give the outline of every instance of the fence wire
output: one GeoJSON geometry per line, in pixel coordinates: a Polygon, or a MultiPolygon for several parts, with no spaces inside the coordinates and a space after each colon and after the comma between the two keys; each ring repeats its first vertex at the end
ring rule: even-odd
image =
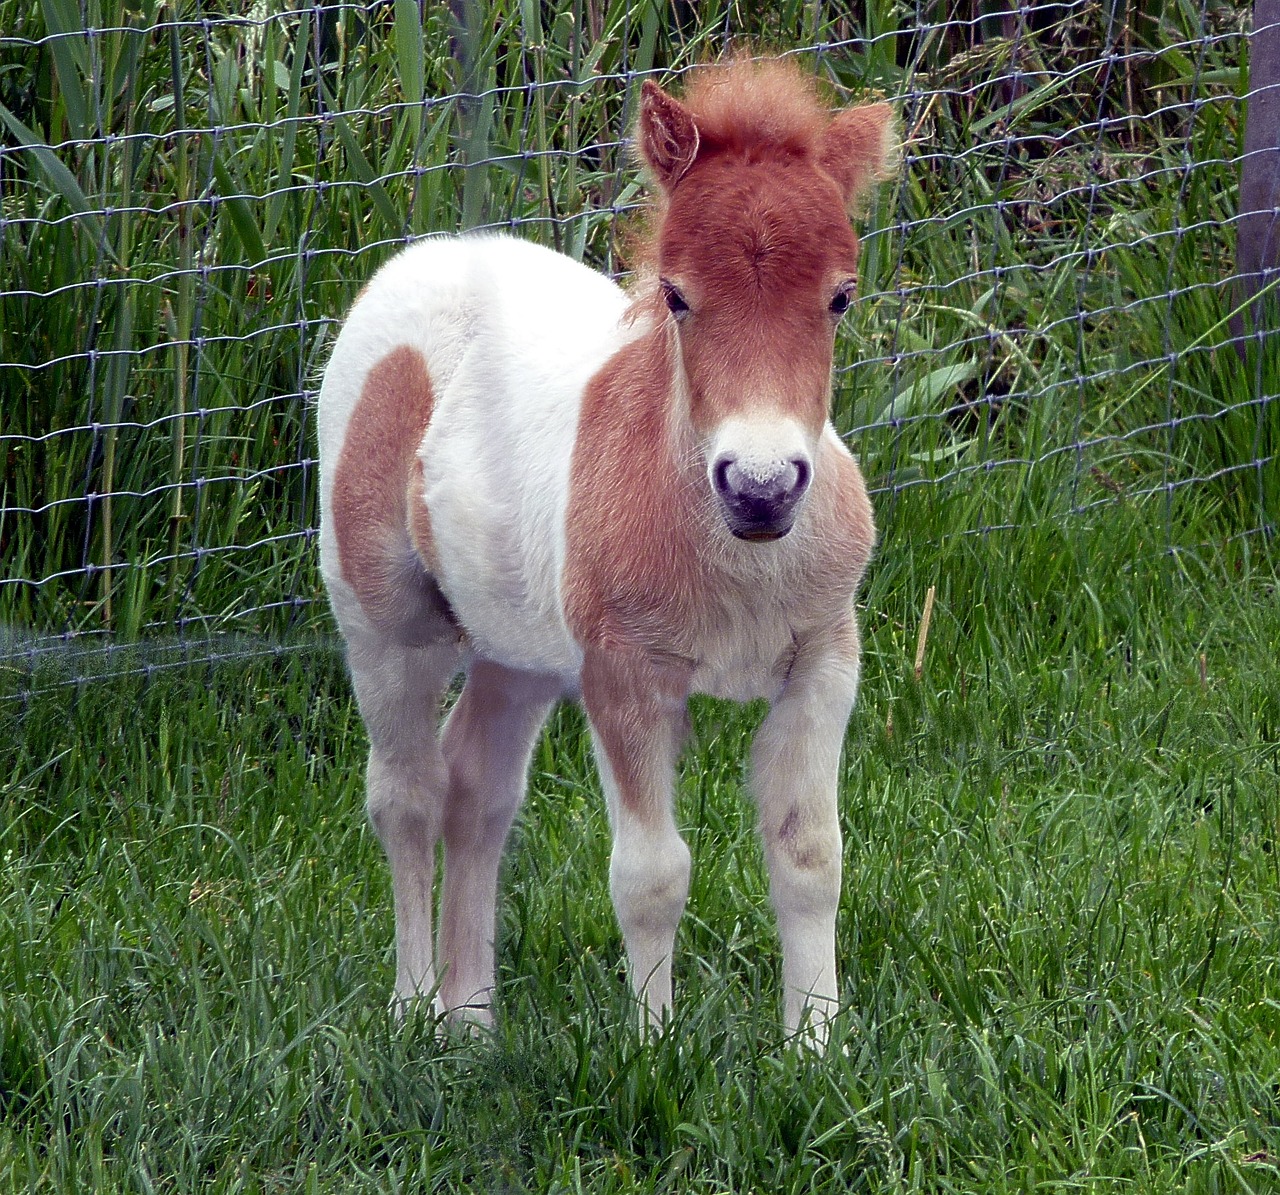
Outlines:
{"type": "Polygon", "coordinates": [[[501,229],[553,245],[625,280],[643,196],[626,149],[640,82],[650,75],[678,90],[681,72],[738,37],[790,47],[826,81],[835,103],[881,94],[898,104],[906,143],[902,178],[884,188],[863,222],[861,298],[838,343],[834,420],[862,460],[889,536],[917,491],[964,503],[964,533],[1015,532],[1033,518],[1086,526],[1119,503],[1143,505],[1159,548],[1182,551],[1211,523],[1222,542],[1269,538],[1280,506],[1280,354],[1270,273],[1253,307],[1235,272],[1240,176],[1252,160],[1274,173],[1280,147],[1244,152],[1250,89],[1250,10],[1218,2],[1123,6],[1084,0],[1042,5],[870,4],[851,10],[810,3],[746,17],[735,5],[427,3],[330,4],[215,13],[194,5],[52,2],[36,7],[0,0],[0,663],[5,693],[181,663],[285,650],[329,638],[316,567],[316,467],[310,409],[333,332],[360,285],[396,250],[418,237],[466,228],[501,229]]]}

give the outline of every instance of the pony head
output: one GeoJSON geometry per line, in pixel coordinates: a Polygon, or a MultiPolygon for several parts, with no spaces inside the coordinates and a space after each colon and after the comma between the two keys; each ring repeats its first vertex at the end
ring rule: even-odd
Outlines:
{"type": "Polygon", "coordinates": [[[791,530],[814,478],[818,442],[829,411],[835,329],[855,294],[859,246],[848,212],[896,163],[897,143],[892,108],[882,103],[849,107],[832,115],[819,100],[814,82],[787,60],[741,60],[701,69],[680,101],[649,80],[643,86],[636,144],[657,188],[659,219],[652,249],[661,297],[675,338],[689,421],[705,460],[707,480],[730,533],[747,541],[776,540],[791,530]]]}

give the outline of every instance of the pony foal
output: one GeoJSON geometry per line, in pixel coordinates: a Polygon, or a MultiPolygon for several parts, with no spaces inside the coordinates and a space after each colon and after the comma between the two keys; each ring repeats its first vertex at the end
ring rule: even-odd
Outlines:
{"type": "Polygon", "coordinates": [[[445,1015],[487,1023],[494,975],[495,894],[501,850],[522,795],[534,739],[555,700],[580,696],[589,720],[613,833],[609,883],[641,1012],[658,1025],[671,1001],[671,951],[688,890],[690,855],[673,822],[673,781],[691,692],[772,703],[753,743],[751,775],[783,951],[785,1025],[825,1041],[838,994],[834,931],[842,868],[836,784],[843,736],[857,687],[860,645],[852,601],[875,542],[872,514],[859,469],[828,421],[835,327],[853,296],[858,247],[847,210],[891,169],[896,147],[890,107],[879,103],[828,113],[811,82],[789,63],[739,61],[698,71],[681,102],[646,81],[635,140],[656,190],[650,265],[629,297],[607,278],[547,249],[502,236],[423,240],[376,273],[339,334],[320,392],[321,563],[371,744],[367,780],[368,812],[389,858],[395,902],[398,1002],[434,991],[445,1015]],[[445,854],[437,943],[432,943],[434,851],[442,836],[445,854]],[[467,679],[438,739],[434,734],[444,690],[460,670],[467,679]]]}

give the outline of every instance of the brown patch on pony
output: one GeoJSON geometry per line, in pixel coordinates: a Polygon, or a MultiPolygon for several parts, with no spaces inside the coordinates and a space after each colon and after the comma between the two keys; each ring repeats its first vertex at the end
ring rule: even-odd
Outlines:
{"type": "Polygon", "coordinates": [[[816,810],[793,804],[777,829],[774,841],[766,848],[770,853],[781,852],[798,871],[821,874],[838,865],[838,835],[833,837],[830,828],[824,825],[820,817],[815,817],[816,810]]]}
{"type": "Polygon", "coordinates": [[[829,307],[836,290],[857,275],[858,244],[835,183],[811,161],[761,153],[759,161],[747,162],[723,155],[698,164],[672,197],[658,239],[658,272],[680,287],[692,309],[678,333],[689,384],[691,419],[699,433],[765,399],[774,410],[795,416],[815,434],[827,415],[835,324],[829,307]]]}
{"type": "Polygon", "coordinates": [[[583,396],[572,460],[570,490],[566,521],[567,560],[563,582],[566,621],[577,642],[667,653],[680,652],[683,632],[696,618],[698,596],[705,584],[700,561],[704,544],[698,526],[710,517],[710,492],[700,465],[692,458],[682,470],[670,445],[670,400],[673,378],[671,325],[661,326],[620,350],[590,382],[583,396]]]}
{"type": "Polygon", "coordinates": [[[590,382],[584,395],[573,453],[566,525],[567,551],[563,587],[566,622],[585,652],[581,676],[582,700],[623,802],[631,814],[656,827],[667,816],[666,795],[687,727],[685,708],[695,665],[686,656],[699,598],[706,585],[696,511],[707,499],[706,483],[683,474],[671,451],[669,413],[674,348],[669,327],[659,324],[652,332],[620,350],[590,382]]]}
{"type": "Polygon", "coordinates": [[[582,675],[582,702],[610,766],[620,799],[629,811],[651,825],[659,825],[666,815],[671,776],[688,729],[686,707],[693,667],[686,661],[640,652],[589,647],[585,653],[582,675]]]}
{"type": "Polygon", "coordinates": [[[404,345],[390,352],[368,372],[360,398],[352,413],[335,471],[332,508],[341,571],[371,623],[389,633],[400,633],[424,614],[446,608],[428,572],[434,557],[429,514],[422,499],[421,467],[416,455],[431,418],[435,399],[425,360],[419,351],[404,345]]]}
{"type": "Polygon", "coordinates": [[[695,429],[702,434],[728,416],[744,412],[762,399],[779,412],[793,415],[815,434],[825,418],[829,401],[833,335],[832,298],[856,278],[858,242],[846,216],[853,202],[890,169],[895,141],[892,109],[884,104],[850,108],[833,115],[821,97],[816,80],[793,60],[739,58],[695,71],[681,101],[650,83],[643,89],[635,142],[657,185],[650,246],[632,248],[645,273],[676,285],[691,308],[678,336],[690,385],[690,412],[695,429]]]}
{"type": "Polygon", "coordinates": [[[831,118],[829,108],[820,99],[816,79],[793,59],[739,57],[721,64],[704,66],[693,73],[681,100],[695,124],[706,156],[724,152],[745,156],[758,146],[798,156],[814,154],[831,118]]]}
{"type": "Polygon", "coordinates": [[[778,827],[777,834],[777,846],[784,851],[798,870],[811,870],[825,861],[829,851],[823,849],[828,842],[816,842],[799,805],[792,805],[778,827]]]}

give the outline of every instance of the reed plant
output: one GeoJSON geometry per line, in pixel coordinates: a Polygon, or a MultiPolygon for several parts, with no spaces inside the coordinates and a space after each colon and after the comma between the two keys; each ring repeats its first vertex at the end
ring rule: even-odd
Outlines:
{"type": "MultiPolygon", "coordinates": [[[[1271,367],[1223,364],[1231,209],[1243,82],[1239,17],[1233,6],[1116,8],[1075,4],[1016,12],[786,3],[761,13],[733,3],[672,7],[643,2],[392,4],[249,11],[212,20],[149,3],[0,2],[4,47],[0,327],[4,404],[1,621],[39,634],[104,631],[128,639],[167,629],[279,634],[313,627],[315,484],[307,405],[336,323],[367,276],[411,237],[465,227],[511,228],[625,277],[643,200],[625,145],[639,79],[648,71],[677,72],[734,44],[801,50],[840,101],[868,93],[899,97],[908,141],[904,178],[882,194],[865,222],[863,301],[841,344],[836,416],[880,488],[892,494],[917,483],[970,486],[1034,458],[1069,512],[1120,491],[1141,496],[1174,483],[1179,503],[1216,506],[1230,535],[1273,527],[1276,417],[1271,367]]],[[[1166,547],[1188,520],[1161,513],[1166,547]]]]}

